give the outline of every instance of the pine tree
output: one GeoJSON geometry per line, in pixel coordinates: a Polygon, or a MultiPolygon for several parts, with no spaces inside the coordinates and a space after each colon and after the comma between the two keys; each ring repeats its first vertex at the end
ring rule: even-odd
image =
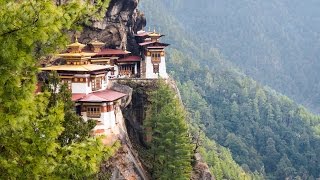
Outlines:
{"type": "Polygon", "coordinates": [[[77,179],[89,177],[95,174],[99,168],[99,162],[105,157],[110,156],[111,150],[103,146],[99,140],[90,138],[80,143],[73,143],[67,146],[61,147],[58,138],[64,130],[63,123],[65,114],[64,109],[65,105],[60,99],[54,105],[49,107],[49,94],[45,93],[38,95],[34,95],[37,69],[37,61],[39,57],[48,53],[53,52],[67,43],[66,32],[76,27],[80,20],[86,19],[88,15],[98,11],[96,7],[74,0],[62,5],[58,6],[51,0],[38,0],[20,1],[8,0],[0,2],[0,58],[1,62],[0,67],[0,105],[0,179],[77,179]]]}
{"type": "Polygon", "coordinates": [[[145,126],[149,131],[147,135],[151,137],[150,148],[150,152],[152,155],[152,175],[154,179],[189,179],[191,170],[191,155],[192,151],[191,140],[188,135],[188,127],[185,120],[185,113],[179,101],[175,96],[172,90],[164,82],[160,82],[156,91],[150,93],[150,102],[151,102],[146,121],[145,126]]]}
{"type": "Polygon", "coordinates": [[[72,101],[72,96],[71,92],[68,88],[68,84],[62,84],[56,71],[49,74],[46,74],[47,78],[47,84],[44,85],[43,88],[44,91],[49,91],[50,93],[49,104],[49,108],[56,106],[58,101],[64,102],[64,120],[62,124],[64,128],[62,133],[58,139],[61,145],[61,146],[65,146],[75,142],[80,142],[84,140],[89,137],[90,137],[90,133],[92,129],[96,126],[96,122],[93,120],[84,121],[82,117],[76,114],[75,109],[75,105],[72,101]],[[59,89],[59,92],[56,91],[59,89]]]}

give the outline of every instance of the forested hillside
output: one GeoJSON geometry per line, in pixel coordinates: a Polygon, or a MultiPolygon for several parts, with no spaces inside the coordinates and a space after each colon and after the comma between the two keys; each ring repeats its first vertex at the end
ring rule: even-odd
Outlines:
{"type": "MultiPolygon", "coordinates": [[[[182,4],[176,4],[170,8],[166,8],[172,3],[165,1],[146,0],[141,3],[143,10],[149,18],[148,25],[157,24],[162,27],[156,27],[167,36],[167,41],[172,44],[169,54],[169,69],[174,78],[179,81],[182,98],[186,107],[190,113],[191,118],[194,122],[198,122],[209,138],[230,149],[236,162],[248,171],[257,171],[265,175],[265,179],[283,179],[287,177],[306,179],[313,179],[319,177],[320,167],[320,120],[319,116],[314,115],[303,107],[298,105],[287,97],[280,94],[271,89],[260,84],[245,75],[222,56],[225,52],[220,53],[216,45],[204,41],[204,36],[208,42],[216,29],[224,29],[223,25],[216,24],[214,28],[202,30],[205,22],[190,29],[186,24],[193,22],[198,22],[193,15],[194,11],[187,8],[182,10],[180,15],[171,13],[181,6],[184,7],[189,1],[174,1],[182,4]],[[175,15],[188,17],[188,23],[175,19],[175,15]]],[[[251,51],[262,50],[262,48],[254,49],[244,41],[238,44],[251,51]]],[[[247,57],[236,56],[237,61],[246,65],[247,57]]],[[[194,2],[193,7],[205,6],[205,2],[194,2]]],[[[200,20],[209,21],[208,16],[203,16],[200,20]]],[[[241,5],[240,1],[232,4],[237,7],[241,5]]],[[[281,84],[290,86],[289,81],[281,84]]],[[[217,12],[225,11],[222,7],[217,12]]],[[[235,13],[239,11],[231,11],[228,13],[235,13]]],[[[230,29],[235,30],[236,27],[230,29]]]]}
{"type": "MultiPolygon", "coordinates": [[[[166,12],[170,12],[185,29],[192,34],[192,36],[198,40],[196,45],[204,49],[209,46],[219,49],[226,59],[231,61],[243,69],[242,70],[253,78],[269,86],[312,109],[312,111],[319,112],[320,95],[318,91],[320,84],[320,79],[317,73],[320,68],[319,53],[320,45],[319,41],[320,25],[320,13],[318,9],[320,2],[315,0],[308,0],[304,1],[294,0],[252,0],[242,1],[220,0],[201,0],[197,1],[191,0],[162,0],[166,7],[166,12]]],[[[147,1],[155,7],[158,2],[153,2],[147,1]]]]}

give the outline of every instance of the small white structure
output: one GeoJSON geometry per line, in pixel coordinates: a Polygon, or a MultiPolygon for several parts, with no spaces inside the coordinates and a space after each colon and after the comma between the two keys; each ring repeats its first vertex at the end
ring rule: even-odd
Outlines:
{"type": "Polygon", "coordinates": [[[143,59],[141,63],[141,78],[152,79],[162,78],[167,79],[168,75],[166,70],[166,66],[165,49],[170,44],[162,43],[160,42],[160,38],[164,36],[159,33],[153,32],[151,32],[139,31],[136,35],[137,40],[141,43],[139,43],[143,55],[143,59]]]}

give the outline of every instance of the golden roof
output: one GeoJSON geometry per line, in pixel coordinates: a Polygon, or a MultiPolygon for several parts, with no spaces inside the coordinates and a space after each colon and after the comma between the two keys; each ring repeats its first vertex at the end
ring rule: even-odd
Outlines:
{"type": "Polygon", "coordinates": [[[71,52],[69,53],[63,53],[58,55],[61,57],[90,57],[96,55],[96,53],[85,52],[75,53],[71,52]]]}
{"type": "Polygon", "coordinates": [[[151,37],[160,37],[162,35],[159,33],[154,32],[147,34],[151,37]]]}
{"type": "Polygon", "coordinates": [[[75,43],[73,43],[69,45],[66,46],[69,48],[70,48],[72,53],[79,53],[83,50],[82,49],[87,45],[79,43],[77,38],[76,36],[75,43]]]}
{"type": "Polygon", "coordinates": [[[101,70],[109,68],[108,66],[100,65],[90,64],[86,64],[88,65],[68,65],[50,66],[42,68],[40,68],[40,70],[45,71],[73,71],[88,72],[92,71],[101,70]]]}
{"type": "Polygon", "coordinates": [[[95,39],[91,41],[90,44],[96,46],[94,45],[101,46],[105,45],[105,43],[101,42],[96,39],[95,39]]]}

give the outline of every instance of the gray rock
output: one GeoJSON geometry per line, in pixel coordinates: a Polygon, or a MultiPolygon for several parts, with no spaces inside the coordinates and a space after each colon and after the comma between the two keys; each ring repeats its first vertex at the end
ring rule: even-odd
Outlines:
{"type": "Polygon", "coordinates": [[[146,20],[143,13],[140,12],[137,7],[139,0],[111,0],[109,7],[106,11],[106,15],[102,21],[96,21],[90,26],[85,26],[80,38],[79,37],[79,41],[83,43],[87,43],[96,38],[100,41],[106,43],[106,47],[113,48],[119,48],[126,49],[132,52],[132,54],[139,55],[139,47],[135,40],[134,35],[136,32],[144,28],[146,24],[146,20]]]}

